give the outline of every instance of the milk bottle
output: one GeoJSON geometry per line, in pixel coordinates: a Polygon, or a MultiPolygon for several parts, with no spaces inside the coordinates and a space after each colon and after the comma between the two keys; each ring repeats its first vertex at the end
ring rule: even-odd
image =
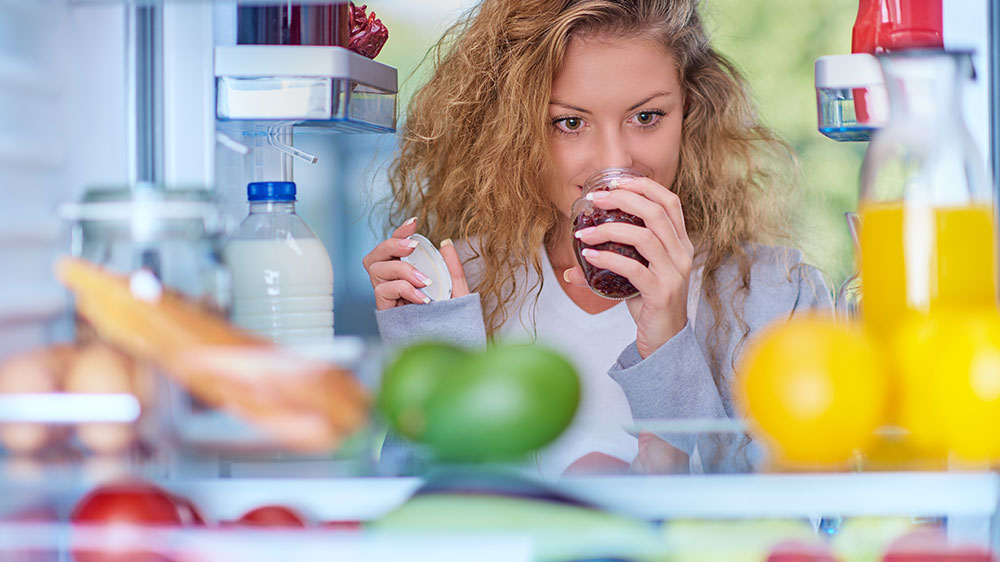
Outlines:
{"type": "Polygon", "coordinates": [[[240,225],[224,248],[223,255],[232,272],[233,301],[231,319],[236,325],[277,343],[291,345],[321,343],[333,339],[333,271],[330,259],[323,245],[295,211],[296,187],[293,182],[255,182],[248,185],[249,214],[240,225]]]}

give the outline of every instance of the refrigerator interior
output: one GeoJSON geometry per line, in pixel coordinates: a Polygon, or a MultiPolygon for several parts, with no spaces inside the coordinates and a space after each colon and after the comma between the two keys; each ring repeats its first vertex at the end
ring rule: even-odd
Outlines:
{"type": "MultiPolygon", "coordinates": [[[[245,186],[257,173],[237,147],[247,139],[217,126],[213,47],[235,43],[232,1],[165,1],[161,21],[144,29],[162,33],[163,50],[150,61],[131,60],[127,47],[137,41],[135,11],[143,2],[16,0],[0,3],[0,163],[7,201],[0,209],[0,266],[4,284],[0,296],[0,358],[26,348],[74,337],[69,297],[51,275],[52,260],[70,247],[71,223],[58,215],[59,205],[78,199],[89,186],[125,186],[139,178],[180,186],[213,186],[220,200],[226,230],[232,230],[246,212],[245,186]],[[160,70],[162,81],[138,89],[136,68],[146,63],[160,70]],[[145,140],[162,150],[160,159],[144,160],[140,137],[150,123],[157,132],[145,140]],[[221,131],[238,145],[218,139],[221,131]]],[[[951,536],[979,544],[997,544],[996,500],[1000,493],[995,473],[864,474],[860,475],[744,475],[568,480],[559,488],[612,512],[659,523],[670,518],[715,521],[793,518],[818,530],[825,519],[835,535],[841,521],[866,517],[949,517],[951,536]]],[[[385,171],[395,147],[393,134],[334,134],[303,131],[293,135],[293,147],[319,158],[314,164],[294,158],[290,176],[299,186],[300,213],[324,243],[334,261],[336,333],[369,337],[376,335],[369,281],[359,262],[382,237],[380,215],[371,211],[386,193],[385,171]]],[[[405,502],[423,482],[414,478],[331,479],[328,459],[289,459],[284,463],[226,462],[214,456],[203,466],[185,465],[190,474],[163,479],[168,488],[195,498],[214,518],[230,520],[254,506],[276,501],[297,505],[321,521],[350,522],[375,520],[405,502]]],[[[264,541],[253,541],[248,533],[185,535],[170,543],[211,545],[216,554],[249,560],[328,559],[331,552],[356,559],[532,560],[533,544],[523,533],[425,536],[422,542],[409,535],[375,538],[353,534],[330,536],[314,529],[297,534],[264,533],[264,541]]],[[[1000,166],[1000,156],[990,145],[999,127],[1000,9],[985,1],[972,8],[973,17],[945,18],[970,24],[955,32],[955,46],[975,46],[983,54],[976,64],[980,77],[968,117],[988,165],[1000,166]]],[[[55,493],[46,481],[19,487],[27,505],[40,494],[54,496],[63,515],[93,482],[73,471],[55,493]]],[[[380,12],[423,10],[429,29],[440,30],[469,2],[440,3],[393,0],[379,3],[380,12]]],[[[13,539],[59,545],[59,554],[68,560],[66,529],[24,528],[0,524],[0,544],[16,544],[13,539]]],[[[283,174],[280,158],[264,164],[273,177],[283,174]]]]}

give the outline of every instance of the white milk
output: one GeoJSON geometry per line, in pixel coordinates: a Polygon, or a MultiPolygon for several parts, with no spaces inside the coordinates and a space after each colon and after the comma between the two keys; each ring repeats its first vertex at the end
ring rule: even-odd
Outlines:
{"type": "Polygon", "coordinates": [[[322,243],[316,238],[289,238],[284,240],[266,239],[232,240],[225,247],[223,253],[232,273],[233,300],[232,307],[232,320],[236,325],[279,343],[286,344],[317,343],[333,339],[333,271],[330,259],[322,243]]]}

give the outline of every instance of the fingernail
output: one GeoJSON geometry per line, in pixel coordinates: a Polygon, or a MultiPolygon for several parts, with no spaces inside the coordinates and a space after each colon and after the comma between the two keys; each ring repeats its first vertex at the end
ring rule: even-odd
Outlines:
{"type": "Polygon", "coordinates": [[[422,302],[425,304],[427,304],[431,302],[431,300],[430,298],[425,296],[424,298],[423,296],[422,302]]]}
{"type": "Polygon", "coordinates": [[[587,227],[582,229],[581,229],[574,232],[574,237],[578,239],[596,230],[596,227],[587,227]]]}
{"type": "Polygon", "coordinates": [[[598,251],[590,248],[586,248],[581,250],[581,254],[585,257],[595,257],[599,255],[598,251]]]}
{"type": "Polygon", "coordinates": [[[563,278],[565,282],[570,283],[571,281],[569,275],[572,268],[568,268],[570,269],[565,269],[563,273],[563,278]]]}
{"type": "Polygon", "coordinates": [[[419,271],[415,271],[415,277],[426,286],[432,285],[432,279],[427,276],[419,271]]]}
{"type": "Polygon", "coordinates": [[[615,188],[621,185],[623,185],[631,182],[634,178],[628,177],[624,177],[622,178],[616,178],[609,181],[609,185],[611,188],[615,188]]]}
{"type": "Polygon", "coordinates": [[[416,222],[417,218],[416,216],[415,216],[408,219],[404,222],[402,226],[406,226],[416,222]]]}
{"type": "Polygon", "coordinates": [[[453,241],[449,238],[448,238],[441,241],[440,246],[453,246],[453,241]]]}
{"type": "Polygon", "coordinates": [[[604,190],[600,191],[596,191],[588,193],[585,198],[592,201],[602,199],[608,197],[611,192],[604,190]]]}
{"type": "Polygon", "coordinates": [[[416,247],[419,244],[417,240],[405,239],[399,239],[398,243],[403,247],[411,249],[416,247]]]}

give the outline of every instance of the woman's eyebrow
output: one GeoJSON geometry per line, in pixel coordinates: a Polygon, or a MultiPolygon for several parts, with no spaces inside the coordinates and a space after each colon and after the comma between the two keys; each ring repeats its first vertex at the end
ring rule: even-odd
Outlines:
{"type": "Polygon", "coordinates": [[[590,114],[590,111],[567,103],[553,99],[548,103],[551,105],[555,105],[581,113],[586,114],[590,114]]]}
{"type": "MultiPolygon", "coordinates": [[[[673,92],[663,91],[659,91],[650,95],[627,109],[627,111],[631,111],[637,109],[655,98],[673,95],[673,92]]],[[[578,112],[582,114],[592,114],[589,110],[564,102],[552,98],[548,104],[558,106],[578,112]]]]}
{"type": "Polygon", "coordinates": [[[662,91],[654,93],[648,97],[628,108],[628,112],[629,111],[637,109],[643,105],[658,97],[667,96],[672,95],[672,92],[662,91]]]}

